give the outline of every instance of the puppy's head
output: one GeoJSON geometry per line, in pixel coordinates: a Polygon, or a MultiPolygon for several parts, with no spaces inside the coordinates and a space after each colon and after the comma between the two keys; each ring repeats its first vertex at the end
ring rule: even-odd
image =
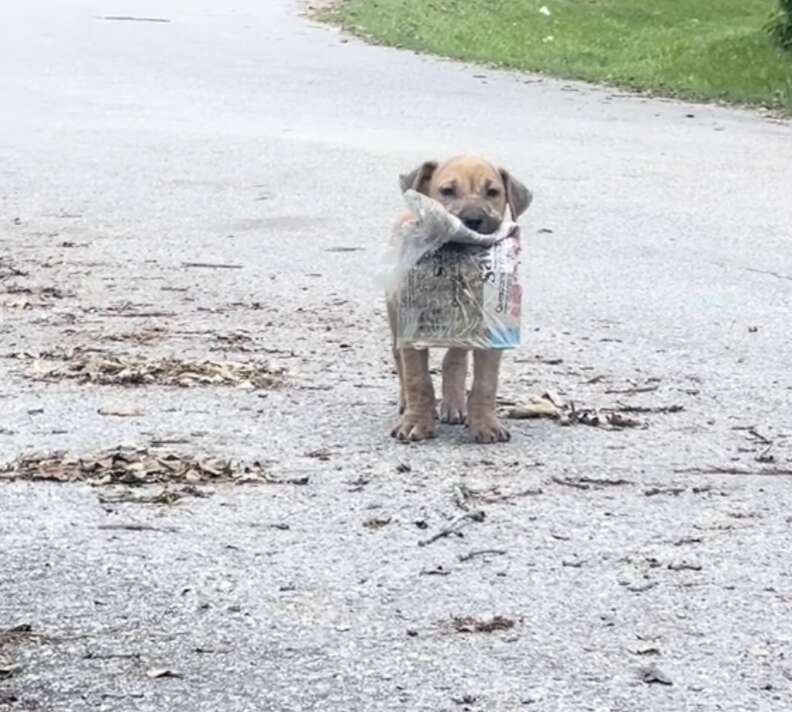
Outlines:
{"type": "Polygon", "coordinates": [[[460,155],[441,164],[434,161],[425,162],[411,172],[399,177],[402,191],[413,189],[439,201],[450,212],[460,218],[467,227],[483,234],[490,234],[497,231],[506,216],[506,208],[510,208],[512,219],[516,220],[530,205],[532,198],[530,191],[504,169],[495,167],[483,159],[460,155]]]}

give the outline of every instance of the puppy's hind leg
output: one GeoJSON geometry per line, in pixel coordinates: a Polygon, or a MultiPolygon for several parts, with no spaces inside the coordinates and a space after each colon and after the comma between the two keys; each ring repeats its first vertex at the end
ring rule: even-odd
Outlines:
{"type": "Polygon", "coordinates": [[[465,385],[468,367],[468,354],[467,350],[456,348],[450,348],[445,355],[442,366],[442,399],[440,413],[441,422],[453,424],[464,424],[466,417],[466,389],[465,385]]]}

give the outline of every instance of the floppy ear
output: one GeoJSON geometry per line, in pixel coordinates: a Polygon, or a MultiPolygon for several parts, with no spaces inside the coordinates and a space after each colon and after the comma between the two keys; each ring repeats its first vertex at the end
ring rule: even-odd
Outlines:
{"type": "Polygon", "coordinates": [[[429,183],[435,170],[436,170],[439,164],[435,161],[429,161],[424,163],[409,173],[401,175],[399,179],[401,191],[404,192],[410,189],[428,195],[428,191],[429,183]]]}
{"type": "Polygon", "coordinates": [[[516,220],[520,215],[524,213],[532,202],[533,196],[531,192],[519,181],[511,176],[509,172],[504,169],[499,170],[506,192],[506,198],[512,214],[512,219],[516,220]]]}

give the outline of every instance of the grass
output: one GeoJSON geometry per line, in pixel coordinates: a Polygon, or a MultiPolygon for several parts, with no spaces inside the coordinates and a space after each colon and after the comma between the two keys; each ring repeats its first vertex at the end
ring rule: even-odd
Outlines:
{"type": "Polygon", "coordinates": [[[603,83],[680,98],[760,106],[792,113],[792,52],[783,52],[773,41],[766,27],[777,5],[776,0],[342,0],[325,14],[325,18],[372,40],[462,60],[603,83]]]}

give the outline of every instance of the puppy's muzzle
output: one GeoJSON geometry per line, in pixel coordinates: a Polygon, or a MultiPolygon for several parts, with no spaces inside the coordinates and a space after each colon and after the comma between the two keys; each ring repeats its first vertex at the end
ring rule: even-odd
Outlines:
{"type": "Polygon", "coordinates": [[[500,220],[481,207],[469,206],[462,209],[457,215],[466,227],[482,234],[490,234],[496,231],[500,225],[500,220]]]}

